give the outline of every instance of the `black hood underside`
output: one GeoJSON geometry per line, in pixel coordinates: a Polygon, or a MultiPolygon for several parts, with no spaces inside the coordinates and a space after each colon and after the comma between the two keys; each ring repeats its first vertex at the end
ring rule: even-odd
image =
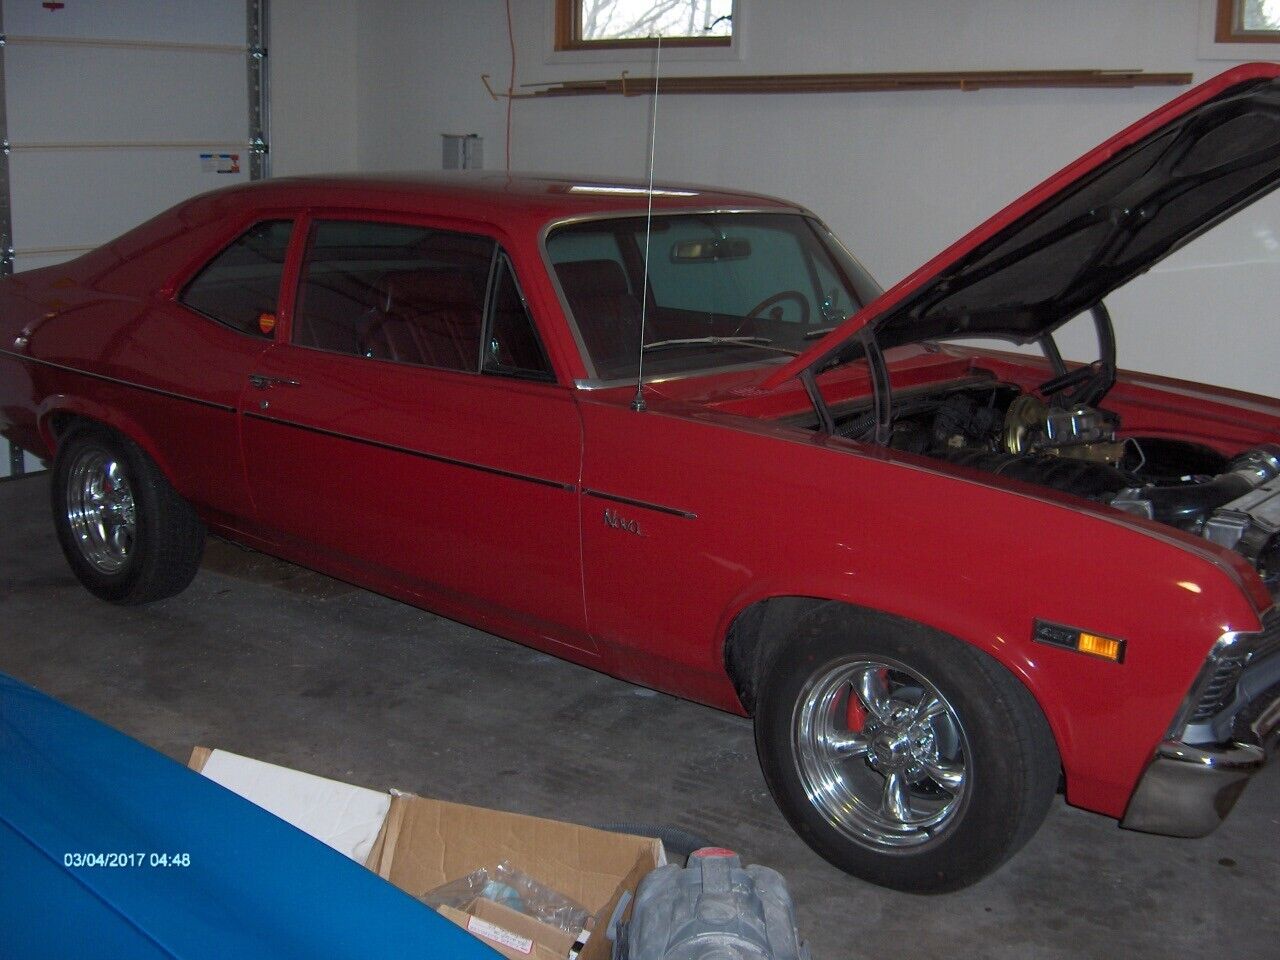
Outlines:
{"type": "Polygon", "coordinates": [[[1280,185],[1280,79],[1270,78],[1240,84],[1184,113],[1106,161],[982,243],[872,323],[878,343],[884,348],[920,340],[962,337],[993,337],[1025,342],[1037,340],[1219,222],[1280,185]]]}

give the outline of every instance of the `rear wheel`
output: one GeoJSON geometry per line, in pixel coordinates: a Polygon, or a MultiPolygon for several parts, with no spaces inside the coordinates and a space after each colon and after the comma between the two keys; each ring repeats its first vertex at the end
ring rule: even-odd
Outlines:
{"type": "Polygon", "coordinates": [[[808,617],[774,656],[762,679],[755,723],[757,745],[765,777],[779,806],[802,838],[818,853],[849,873],[886,887],[923,893],[954,890],[978,880],[1012,856],[1039,827],[1056,790],[1059,762],[1053,738],[1041,711],[1025,687],[990,657],[955,639],[910,622],[833,604],[808,617]]]}
{"type": "Polygon", "coordinates": [[[203,551],[205,530],[191,506],[177,494],[150,458],[134,443],[103,427],[87,426],[75,430],[60,441],[53,469],[52,504],[55,525],[62,550],[79,581],[100,599],[120,604],[136,604],[162,599],[182,591],[195,576],[203,551]]]}

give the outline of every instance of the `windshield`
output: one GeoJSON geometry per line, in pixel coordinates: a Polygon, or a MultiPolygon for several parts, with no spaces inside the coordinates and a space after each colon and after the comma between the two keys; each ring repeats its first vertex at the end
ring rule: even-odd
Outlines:
{"type": "MultiPolygon", "coordinates": [[[[878,286],[819,223],[798,214],[714,213],[654,215],[650,239],[647,307],[644,312],[645,376],[660,377],[751,363],[775,363],[797,354],[880,293],[878,286]]],[[[565,225],[550,233],[545,247],[595,377],[604,381],[636,377],[639,360],[641,305],[644,288],[645,217],[629,217],[565,225]]]]}

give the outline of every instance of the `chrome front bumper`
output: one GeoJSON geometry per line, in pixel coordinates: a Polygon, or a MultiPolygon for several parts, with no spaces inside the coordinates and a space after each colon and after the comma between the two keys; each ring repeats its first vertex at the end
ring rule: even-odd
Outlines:
{"type": "Polygon", "coordinates": [[[1280,697],[1266,707],[1250,725],[1253,743],[1237,741],[1224,745],[1189,745],[1177,740],[1167,740],[1160,745],[1142,777],[1121,822],[1123,827],[1144,832],[1183,837],[1202,837],[1213,831],[1229,814],[1251,777],[1275,756],[1280,739],[1280,697]]]}

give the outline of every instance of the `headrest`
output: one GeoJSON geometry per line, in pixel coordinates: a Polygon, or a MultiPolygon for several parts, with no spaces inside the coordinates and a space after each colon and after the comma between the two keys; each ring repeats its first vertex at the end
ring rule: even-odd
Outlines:
{"type": "Polygon", "coordinates": [[[475,276],[462,272],[414,271],[392,274],[384,277],[379,285],[381,292],[380,300],[386,310],[434,310],[444,308],[464,308],[480,310],[484,296],[475,276]]]}
{"type": "Polygon", "coordinates": [[[627,281],[621,265],[616,260],[597,259],[559,263],[555,268],[565,295],[573,299],[592,297],[625,295],[629,293],[627,281]]]}

